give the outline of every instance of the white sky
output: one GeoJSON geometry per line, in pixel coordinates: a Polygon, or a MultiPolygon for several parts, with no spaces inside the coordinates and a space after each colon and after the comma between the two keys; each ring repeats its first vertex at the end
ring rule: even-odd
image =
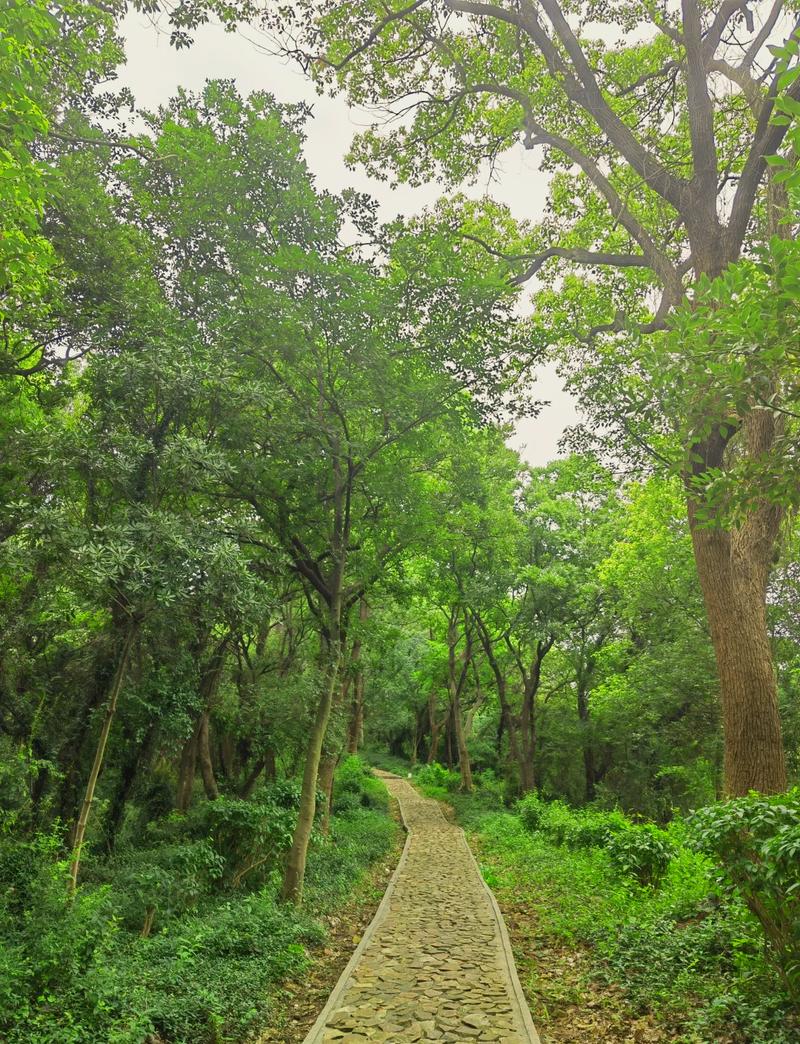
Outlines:
{"type": "MultiPolygon", "coordinates": [[[[371,122],[369,112],[350,109],[342,97],[319,96],[299,68],[259,48],[255,29],[231,34],[216,26],[204,26],[196,32],[193,47],[177,51],[169,46],[168,34],[158,31],[145,16],[133,13],[122,23],[128,64],[120,70],[119,82],[130,87],[140,107],[155,108],[175,93],[178,86],[199,90],[206,79],[233,78],[242,94],[265,89],[282,102],[306,102],[313,105],[313,118],[306,123],[306,159],[320,187],[337,193],[348,185],[369,193],[378,201],[382,220],[417,212],[440,196],[441,186],[429,185],[418,188],[402,185],[393,189],[385,183],[369,177],[361,170],[348,170],[342,159],[355,132],[371,122]]],[[[543,464],[557,455],[557,443],[564,427],[575,420],[574,405],[551,366],[539,369],[533,396],[550,402],[535,419],[521,419],[510,442],[533,465],[543,464]]],[[[485,181],[463,190],[473,197],[488,191],[493,198],[507,204],[517,218],[535,218],[540,214],[546,187],[545,177],[537,171],[534,159],[520,146],[505,156],[498,177],[489,187],[485,181]]]]}

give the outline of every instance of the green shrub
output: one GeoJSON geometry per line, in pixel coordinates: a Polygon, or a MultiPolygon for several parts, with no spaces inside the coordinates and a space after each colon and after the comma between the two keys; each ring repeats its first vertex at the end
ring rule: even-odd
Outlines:
{"type": "Polygon", "coordinates": [[[556,800],[545,804],[540,823],[540,830],[554,843],[560,845],[565,843],[569,832],[575,824],[576,814],[563,802],[556,800]]]}
{"type": "Polygon", "coordinates": [[[791,996],[796,999],[800,997],[800,788],[786,794],[770,797],[755,795],[719,803],[694,813],[689,822],[692,842],[698,850],[710,856],[719,868],[718,883],[724,890],[738,893],[761,924],[774,962],[791,996]]]}
{"type": "Polygon", "coordinates": [[[630,821],[619,811],[607,812],[583,812],[575,814],[573,822],[566,827],[565,834],[566,843],[571,847],[576,848],[606,847],[613,837],[631,826],[630,821]]]}
{"type": "Polygon", "coordinates": [[[203,898],[208,896],[219,886],[225,871],[225,861],[206,838],[195,841],[161,844],[153,847],[125,850],[118,854],[106,870],[114,883],[115,910],[128,928],[151,930],[156,920],[160,926],[166,920],[194,909],[203,898]]]}
{"type": "Polygon", "coordinates": [[[370,773],[368,768],[358,756],[352,755],[343,759],[338,765],[334,776],[333,799],[333,811],[337,813],[349,813],[360,807],[377,809],[384,812],[388,810],[389,795],[384,783],[370,773]]]}
{"type": "Polygon", "coordinates": [[[651,824],[631,824],[609,836],[606,849],[613,864],[620,872],[634,876],[641,884],[656,885],[665,874],[674,851],[674,846],[667,832],[651,824]]]}
{"type": "Polygon", "coordinates": [[[546,804],[540,800],[536,793],[532,792],[527,794],[517,802],[515,809],[526,829],[531,832],[535,832],[541,828],[543,818],[546,808],[546,804]]]}
{"type": "Polygon", "coordinates": [[[430,787],[440,788],[453,792],[459,790],[461,783],[461,777],[459,772],[448,769],[437,762],[417,767],[415,775],[415,782],[427,792],[430,787]]]}
{"type": "Polygon", "coordinates": [[[214,801],[203,802],[194,814],[203,836],[207,836],[214,849],[224,861],[224,883],[231,888],[245,884],[253,889],[259,886],[291,845],[299,801],[299,794],[282,787],[275,793],[269,788],[262,789],[254,800],[249,801],[230,797],[221,797],[214,801]]]}

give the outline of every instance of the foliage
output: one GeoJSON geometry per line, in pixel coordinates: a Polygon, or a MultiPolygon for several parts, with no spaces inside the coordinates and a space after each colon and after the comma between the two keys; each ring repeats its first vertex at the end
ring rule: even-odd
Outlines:
{"type": "MultiPolygon", "coordinates": [[[[713,1042],[730,1036],[757,1044],[793,1044],[799,1027],[785,996],[785,988],[765,959],[760,925],[736,894],[716,889],[717,869],[709,858],[685,846],[687,831],[681,823],[669,829],[672,857],[655,885],[641,885],[635,876],[620,872],[604,847],[570,847],[556,842],[544,831],[525,827],[522,807],[536,808],[536,801],[527,796],[520,804],[520,815],[484,814],[479,818],[467,816],[485,876],[502,902],[511,904],[514,921],[529,936],[533,954],[581,947],[581,961],[588,951],[588,971],[599,980],[619,985],[632,1003],[630,1018],[648,1011],[674,1038],[713,1042]]],[[[558,1007],[564,997],[548,996],[545,976],[533,995],[533,1015],[546,1027],[549,1004],[558,1007]]],[[[458,806],[459,818],[473,799],[462,798],[458,806]]]]}
{"type": "Polygon", "coordinates": [[[787,794],[769,798],[754,795],[713,805],[695,812],[689,822],[692,840],[697,849],[712,857],[719,868],[718,884],[722,888],[739,894],[763,928],[772,956],[792,997],[800,997],[800,792],[796,789],[787,794]]]}
{"type": "Polygon", "coordinates": [[[414,773],[415,782],[422,788],[425,793],[430,793],[431,788],[437,788],[446,792],[453,792],[459,789],[461,782],[461,778],[459,773],[444,766],[437,762],[419,766],[414,773]]]}
{"type": "Polygon", "coordinates": [[[673,847],[667,833],[651,824],[633,824],[616,831],[609,836],[605,846],[613,864],[621,871],[635,876],[642,884],[651,885],[657,884],[664,875],[671,859],[673,847]]]}
{"type": "Polygon", "coordinates": [[[343,812],[351,808],[363,807],[379,810],[384,812],[388,811],[389,797],[388,790],[383,782],[372,775],[363,760],[354,754],[343,759],[337,767],[334,778],[333,810],[343,812]]]}
{"type": "MultiPolygon", "coordinates": [[[[0,850],[4,889],[0,920],[6,944],[1,953],[0,1024],[4,1041],[29,1044],[136,1044],[151,1035],[180,1044],[213,1044],[222,1038],[247,1039],[273,1016],[277,985],[284,979],[300,977],[313,959],[313,947],[325,938],[320,924],[277,901],[274,883],[256,891],[219,894],[223,861],[208,841],[185,841],[125,852],[105,871],[107,879],[103,885],[85,884],[69,902],[64,886],[64,865],[51,863],[56,840],[40,836],[22,847],[5,841],[0,850]],[[158,894],[163,919],[149,937],[141,938],[143,906],[158,894]]],[[[398,830],[385,814],[364,807],[355,816],[333,817],[330,839],[311,850],[308,905],[318,915],[328,914],[346,899],[367,868],[390,851],[398,830]]],[[[220,812],[226,838],[240,839],[240,821],[220,812]]]]}

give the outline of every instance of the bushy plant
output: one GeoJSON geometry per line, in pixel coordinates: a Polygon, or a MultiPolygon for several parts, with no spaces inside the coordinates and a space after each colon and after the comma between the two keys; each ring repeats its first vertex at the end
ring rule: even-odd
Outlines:
{"type": "Polygon", "coordinates": [[[674,851],[673,843],[666,832],[651,824],[630,824],[611,835],[606,845],[606,849],[613,864],[620,872],[633,876],[643,885],[656,885],[665,874],[674,851]]]}
{"type": "Polygon", "coordinates": [[[415,780],[427,793],[427,788],[432,787],[442,788],[447,791],[457,791],[461,784],[461,777],[459,772],[449,769],[437,762],[424,765],[418,767],[415,774],[415,780]]]}
{"type": "Polygon", "coordinates": [[[539,799],[538,795],[534,792],[530,792],[517,802],[515,809],[526,829],[532,833],[540,829],[546,808],[546,804],[539,799]]]}
{"type": "Polygon", "coordinates": [[[358,756],[352,755],[343,759],[337,767],[334,778],[333,799],[333,811],[340,813],[351,812],[360,807],[373,808],[385,812],[388,808],[388,791],[384,784],[370,773],[368,768],[358,756]]]}
{"type": "Polygon", "coordinates": [[[697,849],[711,857],[719,868],[718,883],[724,890],[737,892],[762,926],[774,961],[792,998],[800,998],[800,788],[786,794],[770,797],[755,795],[715,804],[694,813],[689,822],[691,840],[697,849]]]}
{"type": "Polygon", "coordinates": [[[552,842],[559,845],[565,843],[569,832],[574,826],[576,815],[565,803],[556,800],[545,804],[544,810],[541,820],[540,828],[552,842]]]}
{"type": "Polygon", "coordinates": [[[573,822],[567,825],[565,832],[565,840],[570,847],[578,848],[605,847],[615,835],[628,828],[632,825],[625,815],[618,811],[599,812],[588,811],[575,814],[573,822]]]}
{"type": "Polygon", "coordinates": [[[246,882],[250,887],[257,887],[291,844],[299,799],[284,786],[276,794],[269,788],[264,788],[255,800],[249,801],[225,796],[202,804],[197,812],[204,834],[224,861],[224,879],[226,886],[237,887],[246,882]]]}

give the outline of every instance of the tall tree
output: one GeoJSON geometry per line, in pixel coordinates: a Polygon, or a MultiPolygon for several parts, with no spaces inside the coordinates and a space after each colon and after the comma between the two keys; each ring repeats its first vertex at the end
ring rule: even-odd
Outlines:
{"type": "MultiPolygon", "coordinates": [[[[776,191],[763,191],[768,157],[780,150],[787,122],[772,119],[782,83],[789,105],[800,99],[800,78],[775,67],[767,47],[786,43],[796,29],[781,0],[755,14],[745,3],[721,1],[708,7],[684,0],[679,11],[636,3],[615,4],[599,17],[594,8],[567,9],[555,0],[503,4],[456,0],[416,2],[389,10],[371,2],[341,4],[331,0],[304,6],[301,25],[294,25],[310,70],[323,84],[346,89],[352,102],[393,107],[407,116],[390,131],[376,127],[357,137],[352,154],[380,177],[390,168],[400,179],[418,181],[438,176],[451,186],[474,174],[517,142],[543,153],[543,168],[552,173],[550,214],[540,225],[509,239],[505,223],[488,234],[467,226],[463,231],[509,259],[519,281],[553,277],[567,265],[586,269],[587,277],[565,281],[564,289],[587,288],[581,319],[573,328],[575,308],[550,306],[542,337],[576,344],[583,336],[593,351],[620,341],[636,342],[664,328],[670,313],[690,296],[693,283],[716,278],[754,242],[777,228],[776,191]],[[629,42],[632,29],[652,28],[629,42]]],[[[715,515],[706,495],[710,477],[742,454],[756,466],[769,459],[781,434],[780,387],[770,389],[770,409],[750,397],[735,417],[728,413],[725,388],[737,371],[707,374],[697,369],[685,388],[685,416],[693,418],[681,447],[688,517],[718,665],[726,744],[726,789],[732,793],[782,790],[786,782],[775,682],[765,621],[766,582],[782,515],[780,504],[759,497],[735,522],[715,515]]],[[[272,23],[281,28],[284,11],[272,23]]]]}

